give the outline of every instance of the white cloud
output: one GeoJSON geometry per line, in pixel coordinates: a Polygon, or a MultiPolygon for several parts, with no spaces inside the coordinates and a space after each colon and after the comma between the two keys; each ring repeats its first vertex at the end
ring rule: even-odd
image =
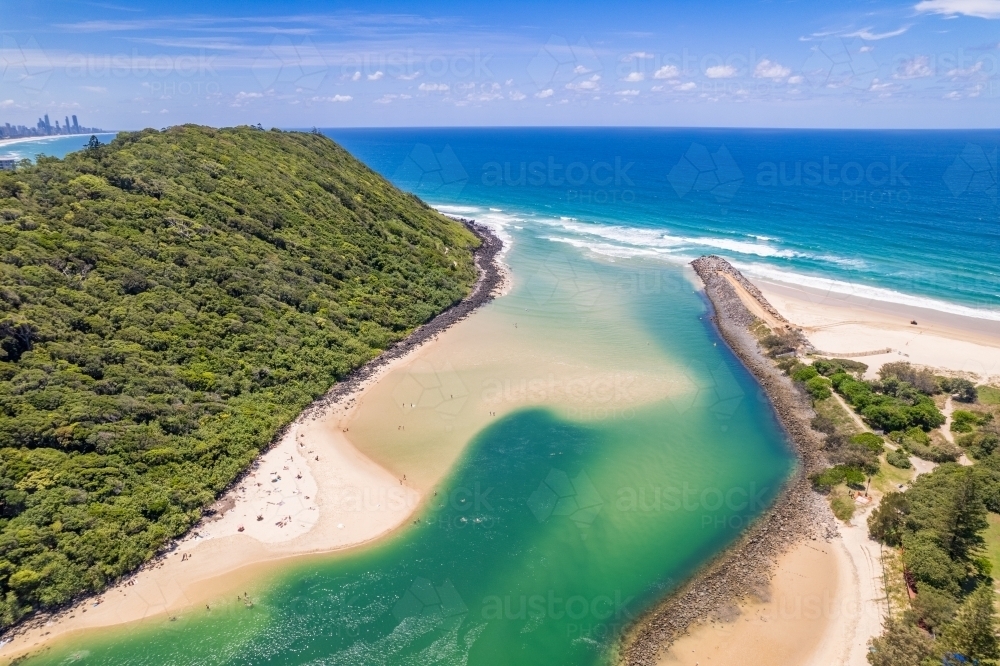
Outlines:
{"type": "Polygon", "coordinates": [[[853,32],[842,35],[844,37],[857,37],[869,41],[876,41],[901,35],[907,32],[911,26],[907,25],[896,30],[883,33],[874,33],[872,27],[863,28],[853,32]]]}
{"type": "Polygon", "coordinates": [[[654,55],[643,51],[639,51],[628,54],[621,59],[626,62],[631,61],[637,59],[652,59],[654,55]]]}
{"type": "Polygon", "coordinates": [[[554,90],[550,88],[551,89],[546,89],[539,92],[535,94],[535,97],[543,99],[550,97],[554,94],[554,90]]]}
{"type": "Polygon", "coordinates": [[[800,75],[797,75],[789,77],[788,82],[789,84],[796,85],[800,84],[804,82],[804,77],[800,75]]]}
{"type": "Polygon", "coordinates": [[[955,90],[943,95],[944,99],[957,100],[962,98],[961,94],[955,90]]]}
{"type": "Polygon", "coordinates": [[[354,98],[349,95],[341,95],[337,94],[332,96],[324,97],[315,97],[311,98],[311,101],[316,102],[346,102],[350,101],[354,98]]]}
{"type": "Polygon", "coordinates": [[[508,79],[505,81],[505,85],[508,86],[508,87],[513,85],[514,83],[514,79],[508,79]]]}
{"type": "Polygon", "coordinates": [[[526,95],[520,91],[514,90],[509,93],[509,98],[515,101],[519,101],[525,99],[526,95]]]}
{"type": "Polygon", "coordinates": [[[433,83],[421,83],[418,87],[419,90],[429,92],[445,92],[449,90],[449,85],[442,83],[437,84],[433,83]]]}
{"type": "Polygon", "coordinates": [[[716,79],[723,78],[731,78],[736,76],[737,72],[733,66],[727,65],[716,65],[718,66],[713,66],[706,69],[705,73],[708,78],[716,79]]]}
{"type": "Polygon", "coordinates": [[[658,92],[663,91],[664,87],[663,85],[655,85],[651,87],[651,91],[656,92],[658,92]]]}
{"type": "Polygon", "coordinates": [[[376,81],[382,79],[385,74],[381,71],[376,71],[376,72],[367,76],[368,81],[376,81]]]}
{"type": "Polygon", "coordinates": [[[678,77],[680,73],[678,68],[675,65],[667,64],[656,70],[653,76],[656,79],[672,79],[678,77]]]}
{"type": "Polygon", "coordinates": [[[593,71],[582,65],[578,65],[573,69],[573,73],[578,75],[590,73],[591,71],[593,71]]]}
{"type": "Polygon", "coordinates": [[[80,86],[81,89],[88,92],[97,93],[106,93],[108,88],[100,86],[80,86]]]}
{"type": "Polygon", "coordinates": [[[639,90],[621,90],[614,92],[615,95],[628,97],[629,96],[635,96],[639,95],[639,90]]]}
{"type": "Polygon", "coordinates": [[[783,66],[776,62],[771,61],[767,59],[762,59],[756,66],[753,75],[756,78],[781,79],[787,77],[791,74],[791,70],[787,67],[783,66]]]}
{"type": "Polygon", "coordinates": [[[264,97],[263,93],[253,92],[248,93],[241,91],[235,97],[232,106],[237,107],[244,106],[251,100],[264,97]]]}
{"type": "Polygon", "coordinates": [[[983,66],[983,61],[981,60],[975,62],[973,66],[967,69],[956,68],[948,71],[946,76],[957,78],[968,78],[981,71],[983,66]]]}
{"type": "Polygon", "coordinates": [[[893,78],[900,79],[908,79],[923,78],[932,76],[933,72],[929,64],[929,58],[926,56],[915,56],[914,58],[904,61],[898,66],[893,74],[893,78]]]}
{"type": "Polygon", "coordinates": [[[396,77],[401,80],[408,81],[413,80],[417,78],[423,74],[419,71],[408,74],[403,74],[396,77]]]}
{"type": "Polygon", "coordinates": [[[407,94],[385,94],[380,98],[375,100],[374,102],[380,104],[387,104],[397,99],[403,100],[412,98],[407,94]]]}
{"type": "Polygon", "coordinates": [[[693,90],[697,88],[697,84],[693,82],[685,82],[674,87],[674,90],[679,91],[689,91],[693,90]]]}
{"type": "Polygon", "coordinates": [[[352,81],[356,81],[360,80],[361,76],[361,71],[357,71],[352,75],[351,79],[352,81]]]}
{"type": "Polygon", "coordinates": [[[6,100],[0,101],[0,108],[7,108],[13,106],[14,106],[15,102],[11,99],[6,100]]]}
{"type": "Polygon", "coordinates": [[[158,113],[163,114],[165,114],[169,113],[168,109],[163,109],[158,113]]]}
{"type": "Polygon", "coordinates": [[[1000,19],[1000,0],[923,0],[914,6],[915,11],[950,16],[963,15],[987,19],[1000,19]]]}
{"type": "Polygon", "coordinates": [[[626,76],[623,80],[627,82],[639,82],[645,80],[645,75],[641,72],[632,72],[626,76]]]}
{"type": "Polygon", "coordinates": [[[566,84],[565,88],[579,92],[587,92],[599,90],[599,83],[601,76],[595,73],[591,78],[577,82],[573,82],[566,84]]]}

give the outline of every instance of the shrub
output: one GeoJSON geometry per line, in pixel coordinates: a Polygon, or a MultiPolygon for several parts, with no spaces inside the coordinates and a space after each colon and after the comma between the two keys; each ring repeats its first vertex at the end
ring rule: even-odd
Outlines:
{"type": "Polygon", "coordinates": [[[891,362],[883,365],[879,372],[880,379],[884,382],[891,378],[900,382],[904,382],[914,387],[919,391],[927,395],[932,395],[940,392],[938,381],[930,370],[914,368],[909,362],[891,362]]]}
{"type": "Polygon", "coordinates": [[[903,493],[891,492],[884,495],[879,505],[868,518],[869,535],[873,539],[891,546],[899,546],[903,535],[906,518],[910,511],[909,502],[903,493]]]}
{"type": "Polygon", "coordinates": [[[977,402],[979,393],[975,385],[969,380],[962,378],[941,378],[939,383],[942,390],[946,392],[959,402],[972,403],[977,402]]]}
{"type": "Polygon", "coordinates": [[[900,469],[910,469],[912,465],[905,451],[898,449],[893,451],[888,451],[886,454],[886,459],[887,463],[900,469]]]}
{"type": "Polygon", "coordinates": [[[820,376],[816,376],[805,382],[806,390],[814,400],[823,400],[832,397],[830,381],[824,377],[820,376]]]}
{"type": "Polygon", "coordinates": [[[866,479],[865,473],[860,470],[846,465],[838,465],[815,474],[811,478],[812,483],[817,489],[828,490],[837,485],[844,483],[853,486],[863,486],[866,479]]]}
{"type": "Polygon", "coordinates": [[[982,424],[986,421],[976,413],[967,411],[963,409],[956,409],[951,415],[951,432],[972,432],[974,427],[982,424]]]}
{"type": "Polygon", "coordinates": [[[884,442],[883,438],[873,433],[868,432],[864,432],[851,437],[851,442],[861,445],[877,453],[881,453],[884,449],[884,442]]]}
{"type": "Polygon", "coordinates": [[[802,382],[806,382],[817,377],[819,373],[817,371],[812,365],[801,365],[792,370],[791,376],[795,381],[802,382]]]}

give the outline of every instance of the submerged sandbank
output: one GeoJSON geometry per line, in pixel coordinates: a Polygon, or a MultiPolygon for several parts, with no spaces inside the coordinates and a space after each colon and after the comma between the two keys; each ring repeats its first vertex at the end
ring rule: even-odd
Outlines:
{"type": "Polygon", "coordinates": [[[0,650],[0,659],[6,661],[43,648],[54,641],[81,632],[148,620],[161,623],[167,616],[229,596],[233,589],[247,590],[263,567],[278,560],[345,549],[375,540],[402,525],[420,504],[421,493],[358,451],[338,424],[352,415],[358,400],[396,367],[413,362],[420,355],[444,343],[441,339],[478,307],[490,301],[505,286],[506,272],[497,260],[501,242],[485,229],[469,224],[483,242],[475,257],[480,276],[470,296],[337,384],[280,433],[275,444],[263,453],[212,507],[212,511],[171,548],[130,576],[102,593],[81,600],[56,614],[40,614],[12,630],[0,650]]]}

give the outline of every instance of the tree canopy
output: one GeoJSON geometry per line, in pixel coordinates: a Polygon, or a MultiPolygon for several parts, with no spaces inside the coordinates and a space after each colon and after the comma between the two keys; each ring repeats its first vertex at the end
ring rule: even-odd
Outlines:
{"type": "Polygon", "coordinates": [[[200,518],[202,511],[303,407],[326,391],[331,384],[461,298],[474,283],[474,234],[397,189],[324,136],[244,127],[225,129],[186,126],[121,134],[109,144],[94,143],[62,160],[40,157],[37,164],[0,175],[0,626],[7,626],[32,610],[62,603],[83,592],[97,590],[141,564],[200,518]]]}

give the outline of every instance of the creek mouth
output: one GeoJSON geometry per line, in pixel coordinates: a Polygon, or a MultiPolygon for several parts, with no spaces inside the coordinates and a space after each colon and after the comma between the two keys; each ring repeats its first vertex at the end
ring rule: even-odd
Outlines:
{"type": "Polygon", "coordinates": [[[74,639],[72,649],[54,648],[29,663],[54,663],[83,650],[101,664],[193,663],[192,645],[223,662],[249,659],[279,664],[330,663],[598,664],[615,660],[621,636],[663,598],[734,542],[774,501],[794,466],[782,426],[768,403],[758,400],[758,382],[703,321],[707,308],[680,269],[638,262],[602,263],[545,238],[544,231],[518,230],[506,259],[512,270],[513,290],[447,332],[428,374],[402,369],[379,380],[386,402],[371,398],[370,415],[350,427],[356,446],[374,459],[436,455],[434,446],[470,423],[473,433],[439,479],[432,478],[413,523],[368,546],[282,565],[256,594],[252,610],[228,601],[135,628],[74,639]],[[404,385],[439,392],[457,376],[465,390],[457,398],[405,409],[391,401],[404,385]],[[657,284],[657,289],[621,289],[629,284],[657,284]],[[389,434],[375,429],[380,418],[389,434]]]}
{"type": "Polygon", "coordinates": [[[725,615],[727,609],[768,587],[777,557],[802,540],[835,538],[839,532],[826,500],[812,490],[807,476],[826,467],[820,437],[810,426],[814,413],[809,401],[761,350],[750,328],[758,321],[741,300],[730,279],[735,280],[760,302],[763,310],[783,320],[754,286],[736,269],[721,257],[710,255],[693,260],[692,266],[702,283],[713,312],[711,320],[722,338],[761,386],[787,435],[799,463],[769,508],[761,514],[734,544],[716,555],[688,582],[652,608],[630,628],[624,640],[621,662],[633,666],[655,664],[659,654],[698,621],[725,615]]]}

